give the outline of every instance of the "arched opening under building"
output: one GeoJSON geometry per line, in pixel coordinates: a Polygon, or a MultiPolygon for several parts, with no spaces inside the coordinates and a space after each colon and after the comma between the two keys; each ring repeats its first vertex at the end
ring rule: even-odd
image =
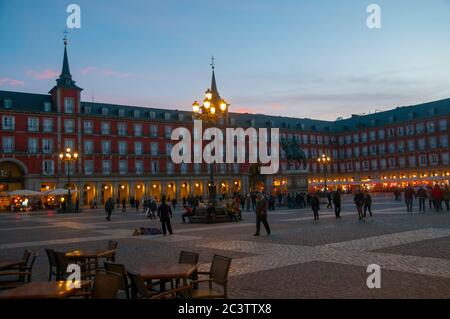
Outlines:
{"type": "Polygon", "coordinates": [[[180,197],[183,198],[187,198],[189,196],[190,192],[189,183],[187,182],[181,182],[180,187],[180,197]]]}
{"type": "Polygon", "coordinates": [[[109,198],[113,199],[113,188],[111,184],[103,184],[101,188],[101,203],[104,205],[109,198]]]}
{"type": "Polygon", "coordinates": [[[85,184],[83,187],[83,197],[82,204],[85,205],[93,206],[93,203],[96,197],[96,192],[95,185],[91,184],[85,184]]]}

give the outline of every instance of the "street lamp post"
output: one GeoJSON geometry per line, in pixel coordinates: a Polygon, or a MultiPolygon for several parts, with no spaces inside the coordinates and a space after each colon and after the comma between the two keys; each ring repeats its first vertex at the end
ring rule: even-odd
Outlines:
{"type": "Polygon", "coordinates": [[[59,157],[62,162],[66,162],[68,166],[67,168],[68,184],[68,189],[67,202],[68,200],[67,206],[68,204],[67,210],[70,212],[72,209],[72,205],[71,186],[70,181],[71,167],[71,163],[72,161],[76,161],[78,158],[78,153],[74,151],[73,151],[69,148],[67,148],[65,153],[61,153],[60,152],[59,157]]]}
{"type": "MultiPolygon", "coordinates": [[[[219,121],[219,119],[224,119],[227,124],[228,120],[228,112],[229,104],[223,99],[221,99],[217,91],[215,80],[214,71],[214,65],[212,62],[213,75],[213,79],[211,88],[206,90],[204,99],[201,106],[196,100],[192,105],[193,109],[193,117],[200,120],[213,124],[217,124],[219,121]]],[[[214,180],[214,163],[210,163],[209,166],[210,172],[208,189],[209,193],[209,201],[215,204],[217,200],[216,196],[216,192],[217,192],[214,180]]]]}
{"type": "Polygon", "coordinates": [[[322,154],[319,158],[318,156],[317,163],[318,161],[319,165],[323,165],[324,169],[324,190],[326,193],[327,189],[327,165],[331,162],[331,158],[330,157],[325,155],[326,154],[322,154]]]}

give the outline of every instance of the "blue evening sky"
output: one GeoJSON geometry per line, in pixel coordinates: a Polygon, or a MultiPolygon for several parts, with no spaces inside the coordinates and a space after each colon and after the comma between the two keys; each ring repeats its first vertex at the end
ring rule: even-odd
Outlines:
{"type": "Polygon", "coordinates": [[[81,8],[81,29],[69,30],[69,58],[72,74],[78,85],[83,88],[83,99],[114,103],[190,110],[193,100],[201,99],[205,90],[210,84],[210,56],[216,56],[216,76],[220,94],[230,102],[233,111],[271,114],[334,120],[339,116],[346,117],[353,113],[365,113],[450,97],[450,0],[338,0],[151,0],[147,1],[103,0],[0,0],[0,90],[47,93],[61,69],[63,49],[62,38],[67,16],[66,5],[77,2],[81,8]],[[372,30],[366,27],[366,7],[372,3],[380,4],[382,11],[382,29],[372,30]]]}

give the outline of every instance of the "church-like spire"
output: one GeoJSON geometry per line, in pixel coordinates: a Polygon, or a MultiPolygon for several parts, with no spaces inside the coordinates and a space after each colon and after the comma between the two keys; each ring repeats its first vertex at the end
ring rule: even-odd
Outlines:
{"type": "Polygon", "coordinates": [[[72,74],[71,76],[69,65],[67,51],[67,31],[64,31],[65,35],[63,40],[64,42],[64,53],[62,69],[61,73],[59,77],[56,81],[58,86],[72,87],[76,87],[75,83],[76,82],[72,80],[72,74]]]}
{"type": "Polygon", "coordinates": [[[212,61],[211,65],[212,69],[212,75],[211,90],[213,98],[213,100],[220,100],[220,95],[219,95],[216,83],[215,74],[215,70],[214,72],[215,67],[214,60],[214,55],[211,59],[212,61]]]}

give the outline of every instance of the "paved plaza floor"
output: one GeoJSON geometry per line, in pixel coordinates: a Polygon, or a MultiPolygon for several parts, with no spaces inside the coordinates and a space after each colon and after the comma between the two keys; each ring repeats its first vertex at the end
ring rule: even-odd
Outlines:
{"type": "Polygon", "coordinates": [[[254,237],[255,227],[255,217],[253,212],[244,212],[242,222],[210,225],[181,223],[181,210],[177,211],[172,222],[175,234],[165,237],[161,235],[132,237],[133,229],[140,227],[159,227],[159,222],[149,220],[142,214],[130,209],[127,213],[115,212],[111,222],[106,221],[103,210],[88,210],[76,215],[59,215],[49,211],[29,214],[7,213],[0,214],[0,259],[20,257],[24,249],[36,250],[39,254],[33,280],[46,280],[48,275],[48,263],[44,248],[52,248],[59,251],[104,247],[110,238],[119,241],[117,261],[132,269],[148,262],[176,262],[180,251],[186,250],[200,253],[201,268],[207,270],[213,254],[221,254],[233,258],[230,274],[229,289],[229,298],[450,298],[450,212],[418,212],[417,202],[414,213],[407,213],[403,202],[395,202],[392,195],[374,195],[373,220],[358,221],[357,214],[350,197],[344,199],[341,219],[335,220],[333,211],[322,207],[320,220],[315,223],[311,209],[293,210],[281,209],[268,213],[273,235],[267,236],[262,228],[261,237],[254,237]],[[381,268],[381,289],[369,289],[365,283],[369,275],[366,271],[369,264],[378,264],[381,268]]]}

